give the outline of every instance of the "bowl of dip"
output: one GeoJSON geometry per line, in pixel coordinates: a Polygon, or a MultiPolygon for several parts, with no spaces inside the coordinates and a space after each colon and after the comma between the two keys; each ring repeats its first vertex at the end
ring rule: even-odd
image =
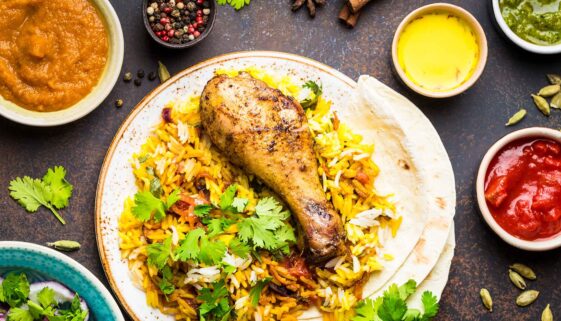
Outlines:
{"type": "Polygon", "coordinates": [[[2,50],[0,50],[0,115],[23,124],[35,126],[53,126],[68,123],[86,115],[98,107],[111,91],[117,81],[122,66],[124,54],[124,43],[122,30],[118,17],[108,0],[16,0],[14,1],[0,1],[0,9],[3,13],[3,17],[0,21],[2,50]]]}
{"type": "Polygon", "coordinates": [[[494,144],[488,151],[482,161],[477,175],[476,188],[478,205],[484,219],[493,231],[506,242],[520,249],[532,251],[545,251],[561,247],[561,132],[547,128],[534,127],[520,130],[507,135],[494,144]]]}
{"type": "Polygon", "coordinates": [[[444,3],[435,3],[420,8],[408,14],[398,27],[395,33],[392,45],[392,58],[395,71],[402,81],[415,92],[428,97],[437,98],[444,98],[458,95],[472,86],[483,72],[487,59],[487,42],[485,34],[479,22],[467,11],[457,6],[444,3]]]}
{"type": "Polygon", "coordinates": [[[561,0],[492,0],[492,4],[493,14],[497,23],[501,30],[513,43],[526,50],[534,53],[543,54],[556,54],[561,53],[561,0]]]}

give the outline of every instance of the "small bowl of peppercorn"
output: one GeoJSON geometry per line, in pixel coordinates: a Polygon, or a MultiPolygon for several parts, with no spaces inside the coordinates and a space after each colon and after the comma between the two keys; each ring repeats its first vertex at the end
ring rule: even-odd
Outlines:
{"type": "Polygon", "coordinates": [[[175,49],[180,49],[192,47],[203,40],[211,31],[213,27],[217,8],[216,0],[143,0],[143,14],[145,27],[150,35],[156,42],[165,47],[175,49]]]}

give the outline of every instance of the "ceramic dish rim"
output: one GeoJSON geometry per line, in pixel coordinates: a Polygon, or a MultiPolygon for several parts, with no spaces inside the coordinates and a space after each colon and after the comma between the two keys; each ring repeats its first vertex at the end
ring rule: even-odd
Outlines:
{"type": "Polygon", "coordinates": [[[507,243],[519,249],[530,251],[547,251],[561,247],[561,232],[550,239],[531,241],[520,239],[512,235],[502,228],[496,221],[491,214],[484,196],[484,187],[487,171],[490,164],[496,155],[503,147],[512,142],[520,139],[533,137],[540,138],[538,137],[551,139],[561,143],[561,132],[550,128],[540,127],[531,127],[518,130],[510,133],[506,135],[493,144],[486,153],[481,162],[479,168],[476,181],[476,187],[477,201],[480,212],[488,226],[502,239],[507,243]]]}
{"type": "Polygon", "coordinates": [[[92,4],[95,6],[107,29],[108,41],[110,46],[105,69],[98,82],[89,93],[72,106],[58,111],[50,112],[41,112],[28,110],[0,97],[0,115],[14,122],[28,126],[41,127],[52,127],[67,124],[82,118],[89,114],[99,107],[112,91],[119,78],[124,59],[124,38],[121,24],[117,14],[114,8],[108,0],[92,0],[92,4]],[[75,109],[85,100],[88,100],[87,105],[79,109],[75,109]]]}
{"type": "Polygon", "coordinates": [[[469,89],[475,84],[482,74],[486,65],[488,54],[488,48],[486,35],[480,23],[470,12],[463,8],[452,4],[439,2],[423,6],[414,10],[405,17],[401,22],[395,32],[392,43],[392,60],[394,69],[402,81],[412,90],[424,96],[434,98],[446,98],[458,95],[469,89]],[[397,48],[398,42],[406,26],[417,17],[422,14],[439,9],[447,10],[465,20],[473,29],[477,36],[480,53],[476,67],[472,75],[461,85],[448,91],[440,92],[431,91],[421,87],[409,79],[401,67],[398,60],[397,48]]]}
{"type": "Polygon", "coordinates": [[[125,321],[124,317],[117,303],[109,291],[95,275],[85,267],[71,257],[54,250],[38,244],[19,241],[0,241],[0,251],[5,250],[9,250],[30,251],[37,252],[48,257],[52,257],[71,267],[80,273],[83,278],[85,278],[95,286],[97,292],[101,294],[104,300],[109,304],[108,308],[116,315],[119,317],[117,321],[125,321]]]}
{"type": "Polygon", "coordinates": [[[502,31],[507,37],[510,41],[514,43],[521,48],[527,51],[539,54],[550,55],[557,54],[561,53],[561,44],[546,46],[537,45],[525,40],[512,31],[505,21],[503,17],[500,9],[499,0],[492,0],[493,14],[496,21],[502,31]]]}

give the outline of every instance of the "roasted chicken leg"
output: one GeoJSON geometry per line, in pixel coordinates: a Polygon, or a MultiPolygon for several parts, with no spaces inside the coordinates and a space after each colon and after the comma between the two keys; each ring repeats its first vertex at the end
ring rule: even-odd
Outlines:
{"type": "Polygon", "coordinates": [[[233,162],[256,176],[285,200],[300,224],[306,240],[309,253],[308,259],[313,263],[321,263],[345,252],[343,228],[340,217],[327,200],[319,180],[317,164],[313,149],[313,142],[304,111],[299,103],[284,95],[280,91],[269,87],[263,82],[252,77],[246,72],[234,77],[223,75],[216,76],[208,82],[201,96],[201,122],[212,142],[233,162]]]}

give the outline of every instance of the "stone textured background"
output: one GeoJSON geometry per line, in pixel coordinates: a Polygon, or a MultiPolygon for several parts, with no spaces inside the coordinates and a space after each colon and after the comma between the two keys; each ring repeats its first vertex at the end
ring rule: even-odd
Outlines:
{"type": "MultiPolygon", "coordinates": [[[[253,0],[250,6],[237,13],[229,7],[219,8],[215,29],[205,42],[185,51],[171,51],[160,48],[149,38],[142,23],[141,0],[111,0],[123,24],[126,50],[123,72],[143,68],[147,73],[156,69],[158,60],[162,60],[173,74],[200,61],[224,53],[245,50],[278,50],[303,55],[327,64],[355,79],[363,73],[375,76],[413,101],[425,112],[440,134],[450,156],[455,172],[458,197],[456,220],[457,248],[450,275],[450,281],[443,295],[439,320],[539,320],[541,311],[550,302],[555,315],[561,318],[561,251],[530,253],[517,250],[502,242],[486,225],[478,212],[474,197],[474,178],[481,158],[490,145],[507,133],[523,127],[539,126],[561,128],[561,112],[555,110],[549,118],[542,116],[533,106],[529,94],[546,84],[545,73],[553,72],[561,73],[560,55],[550,57],[531,55],[520,50],[502,37],[494,26],[489,7],[490,0],[450,1],[471,11],[482,24],[489,41],[489,60],[483,76],[471,90],[455,98],[440,100],[427,99],[413,93],[401,84],[391,70],[390,50],[393,34],[399,23],[408,12],[431,1],[374,0],[363,13],[356,29],[350,31],[338,23],[336,17],[342,2],[329,0],[327,7],[319,10],[315,20],[310,20],[304,11],[293,14],[289,9],[289,0],[253,0]],[[509,264],[519,260],[534,267],[539,278],[529,286],[542,292],[535,305],[522,309],[515,306],[514,299],[518,292],[509,282],[506,272],[509,264]],[[487,313],[481,305],[478,292],[481,287],[488,288],[495,299],[494,313],[487,313]],[[523,122],[512,128],[504,128],[503,123],[522,106],[530,112],[523,122]]],[[[61,239],[72,239],[83,243],[83,250],[69,255],[83,264],[106,283],[96,248],[94,229],[94,200],[99,171],[107,149],[118,127],[136,103],[158,84],[145,79],[141,87],[119,81],[109,98],[99,108],[83,119],[68,125],[55,128],[29,128],[0,118],[0,240],[18,240],[39,243],[61,239]],[[75,191],[69,207],[61,212],[69,223],[63,227],[48,211],[42,210],[35,214],[28,214],[9,197],[7,187],[10,180],[17,176],[27,175],[41,177],[47,168],[56,164],[66,166],[75,191]],[[116,109],[113,102],[120,97],[126,101],[124,107],[116,109]]]]}

